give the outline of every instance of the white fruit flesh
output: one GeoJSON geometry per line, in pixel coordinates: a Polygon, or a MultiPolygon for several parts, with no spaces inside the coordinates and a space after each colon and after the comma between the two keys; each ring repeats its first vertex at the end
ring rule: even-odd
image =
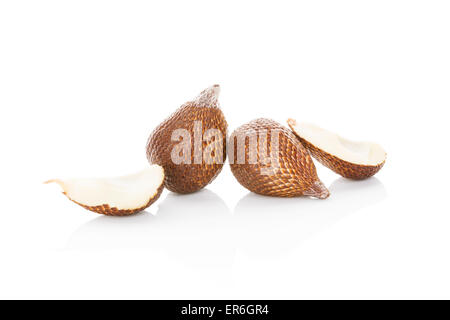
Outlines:
{"type": "Polygon", "coordinates": [[[137,173],[131,175],[113,178],[68,179],[66,180],[52,180],[48,181],[58,183],[69,198],[74,201],[87,206],[97,206],[107,204],[112,208],[114,207],[120,210],[130,210],[140,208],[146,205],[156,195],[164,180],[164,172],[162,167],[158,165],[153,165],[148,168],[137,173]]]}
{"type": "Polygon", "coordinates": [[[368,165],[373,166],[378,165],[384,162],[386,158],[386,153],[380,145],[370,142],[359,142],[351,141],[341,137],[338,135],[312,124],[306,123],[298,123],[294,120],[290,119],[288,122],[296,134],[316,147],[338,158],[351,163],[362,165],[368,165]]]}

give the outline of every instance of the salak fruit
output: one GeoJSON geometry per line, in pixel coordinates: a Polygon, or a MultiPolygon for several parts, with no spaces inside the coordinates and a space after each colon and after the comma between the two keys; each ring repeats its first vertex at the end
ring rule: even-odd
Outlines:
{"type": "Polygon", "coordinates": [[[315,166],[308,152],[289,129],[272,120],[261,118],[252,121],[236,129],[230,137],[228,147],[229,159],[232,172],[241,185],[251,191],[262,195],[282,197],[311,196],[317,198],[324,199],[329,196],[329,192],[317,175],[315,166]]]}
{"type": "Polygon", "coordinates": [[[151,134],[148,140],[146,149],[147,157],[150,163],[161,165],[164,169],[166,176],[164,186],[171,191],[185,194],[200,190],[215,179],[220,172],[226,159],[226,149],[227,123],[218,103],[218,97],[220,89],[219,85],[214,85],[201,92],[197,98],[184,104],[174,113],[157,127],[151,134]]]}

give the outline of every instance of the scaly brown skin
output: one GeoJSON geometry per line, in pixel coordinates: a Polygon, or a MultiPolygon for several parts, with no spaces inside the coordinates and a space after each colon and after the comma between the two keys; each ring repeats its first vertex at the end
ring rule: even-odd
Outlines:
{"type": "Polygon", "coordinates": [[[214,180],[220,172],[226,159],[226,149],[227,123],[223,114],[218,105],[217,98],[219,86],[215,85],[205,90],[193,101],[187,103],[182,106],[173,114],[156,128],[150,136],[147,143],[147,157],[150,163],[160,165],[164,168],[165,174],[165,187],[171,191],[184,194],[195,192],[203,188],[214,180]],[[177,129],[186,129],[190,134],[192,143],[191,150],[190,164],[183,163],[177,164],[172,161],[171,154],[174,147],[180,143],[180,141],[172,141],[172,132],[177,129]],[[194,125],[196,121],[201,121],[202,127],[201,138],[208,129],[218,129],[223,137],[222,141],[205,142],[200,146],[201,150],[194,150],[194,125]],[[222,149],[223,158],[216,162],[209,164],[202,158],[201,164],[196,164],[194,160],[195,152],[203,152],[207,144],[214,150],[218,150],[222,149]]]}
{"type": "Polygon", "coordinates": [[[231,136],[230,143],[232,138],[234,142],[233,150],[229,147],[229,155],[231,170],[239,183],[249,190],[255,193],[268,196],[283,197],[311,196],[317,198],[324,199],[329,196],[329,191],[318,178],[315,166],[307,151],[301,144],[290,130],[284,127],[272,120],[263,118],[254,120],[236,129],[231,136]],[[238,164],[238,146],[237,137],[240,135],[246,135],[250,137],[256,137],[258,146],[257,157],[257,163],[253,164],[250,163],[250,150],[249,145],[250,138],[246,138],[245,143],[245,163],[238,164]],[[265,158],[259,148],[259,142],[262,137],[261,133],[265,132],[267,129],[267,151],[272,149],[272,135],[275,129],[279,132],[278,151],[278,159],[269,156],[269,151],[267,153],[265,158]],[[261,173],[261,168],[269,168],[274,165],[267,164],[263,164],[266,159],[272,159],[278,169],[271,174],[267,175],[261,173]]]}
{"type": "Polygon", "coordinates": [[[161,195],[164,188],[163,184],[161,184],[154,196],[143,206],[139,208],[127,210],[119,209],[115,207],[111,207],[107,204],[96,206],[89,206],[85,205],[73,200],[64,192],[62,193],[65,195],[73,202],[77,204],[90,211],[110,216],[128,216],[140,212],[144,210],[154,203],[161,195]]]}
{"type": "Polygon", "coordinates": [[[384,165],[385,161],[377,165],[365,165],[350,163],[324,151],[301,137],[296,133],[294,128],[295,124],[295,120],[289,119],[288,122],[289,127],[290,127],[295,135],[302,144],[310,153],[313,157],[323,165],[338,174],[346,178],[356,180],[362,180],[371,177],[377,173],[384,165]]]}

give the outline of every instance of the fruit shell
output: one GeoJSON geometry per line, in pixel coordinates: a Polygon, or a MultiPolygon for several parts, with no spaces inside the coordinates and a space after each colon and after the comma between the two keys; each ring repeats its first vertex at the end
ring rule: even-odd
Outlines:
{"type": "Polygon", "coordinates": [[[139,208],[133,209],[119,209],[115,207],[111,207],[107,204],[96,206],[88,206],[80,203],[70,198],[65,192],[61,192],[68,197],[68,199],[82,207],[88,210],[96,213],[105,215],[110,216],[128,216],[140,212],[144,210],[154,203],[161,195],[164,188],[164,184],[161,184],[154,196],[149,200],[147,204],[139,208]]]}
{"type": "Polygon", "coordinates": [[[294,128],[295,120],[289,119],[287,122],[292,131],[301,143],[310,153],[313,157],[323,165],[338,174],[346,178],[356,180],[361,180],[366,179],[376,174],[384,165],[385,161],[379,164],[375,165],[371,165],[355,164],[339,158],[317,147],[303,138],[297,134],[294,128]]]}
{"type": "Polygon", "coordinates": [[[118,177],[87,178],[75,179],[54,179],[44,182],[45,184],[56,183],[63,189],[63,193],[69,200],[90,211],[111,216],[127,216],[142,211],[154,203],[160,196],[164,188],[164,180],[165,176],[163,167],[155,165],[138,172],[118,177]]]}

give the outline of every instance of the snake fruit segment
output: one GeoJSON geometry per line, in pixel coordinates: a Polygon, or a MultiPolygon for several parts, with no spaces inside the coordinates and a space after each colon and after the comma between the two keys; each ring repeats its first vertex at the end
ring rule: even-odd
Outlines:
{"type": "Polygon", "coordinates": [[[57,179],[48,181],[45,183],[56,183],[60,185],[65,195],[72,201],[86,209],[101,214],[116,216],[124,216],[133,214],[141,211],[147,208],[157,200],[163,191],[164,171],[162,167],[155,164],[146,169],[131,175],[113,178],[70,179],[64,180],[57,179]]]}
{"type": "Polygon", "coordinates": [[[160,165],[164,168],[166,176],[164,186],[171,191],[184,194],[198,191],[213,181],[221,171],[226,158],[227,123],[218,103],[218,97],[220,89],[219,85],[214,85],[201,92],[197,98],[183,105],[151,133],[147,143],[147,157],[150,163],[160,165]]]}
{"type": "Polygon", "coordinates": [[[228,147],[230,165],[232,172],[241,185],[255,193],[268,196],[286,197],[309,196],[324,199],[329,196],[329,192],[317,175],[315,166],[308,152],[289,129],[272,120],[261,118],[252,121],[236,129],[230,137],[228,147]]]}
{"type": "Polygon", "coordinates": [[[289,126],[298,138],[301,143],[308,149],[312,156],[325,166],[337,173],[346,178],[359,180],[368,178],[374,175],[384,166],[386,158],[386,153],[382,147],[375,143],[367,142],[357,142],[348,140],[312,124],[304,123],[298,123],[292,119],[287,120],[289,126]]]}

